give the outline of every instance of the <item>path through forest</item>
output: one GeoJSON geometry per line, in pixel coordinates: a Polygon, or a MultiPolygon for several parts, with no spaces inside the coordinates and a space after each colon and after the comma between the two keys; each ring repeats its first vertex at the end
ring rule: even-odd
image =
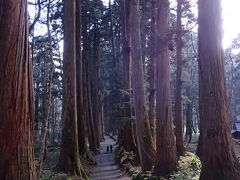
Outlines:
{"type": "Polygon", "coordinates": [[[108,136],[105,136],[105,141],[101,143],[101,153],[96,155],[95,158],[97,162],[97,166],[94,167],[91,171],[90,179],[95,180],[130,180],[130,178],[123,174],[115,160],[115,150],[116,148],[115,141],[108,136]],[[112,145],[113,147],[113,152],[107,152],[107,146],[109,146],[112,145]]]}

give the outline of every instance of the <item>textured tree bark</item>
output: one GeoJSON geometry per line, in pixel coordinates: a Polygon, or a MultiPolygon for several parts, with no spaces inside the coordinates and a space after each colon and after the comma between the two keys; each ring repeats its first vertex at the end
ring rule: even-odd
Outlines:
{"type": "Polygon", "coordinates": [[[28,36],[28,23],[27,0],[0,0],[0,58],[1,56],[0,65],[0,118],[1,116],[0,125],[0,142],[1,146],[0,151],[0,179],[9,180],[37,180],[36,176],[33,153],[33,134],[34,112],[33,90],[32,67],[32,61],[30,60],[28,36]]]}
{"type": "Polygon", "coordinates": [[[77,112],[76,89],[76,46],[75,25],[76,19],[75,15],[76,11],[76,1],[64,1],[64,39],[63,74],[63,118],[64,124],[62,138],[62,143],[59,160],[57,167],[57,170],[84,177],[86,176],[81,165],[79,155],[78,143],[77,120],[77,112]]]}
{"type": "MultiPolygon", "coordinates": [[[[121,101],[124,103],[123,113],[123,117],[130,119],[132,116],[130,101],[131,94],[130,90],[131,86],[130,81],[130,66],[131,62],[130,55],[130,42],[129,21],[129,2],[125,0],[121,0],[123,1],[120,1],[121,12],[120,17],[121,15],[121,20],[123,44],[122,48],[123,60],[123,80],[122,78],[123,89],[128,93],[123,96],[123,97],[121,101]]],[[[130,151],[137,153],[137,148],[134,136],[133,127],[133,123],[129,120],[127,120],[127,121],[123,126],[119,132],[119,142],[120,146],[123,146],[125,150],[130,151]]]]}
{"type": "Polygon", "coordinates": [[[91,93],[92,103],[91,101],[92,107],[93,117],[95,130],[96,138],[96,143],[98,150],[100,147],[100,142],[101,138],[100,133],[100,125],[99,106],[99,69],[98,62],[99,58],[98,53],[99,49],[99,44],[98,29],[97,24],[94,24],[94,33],[93,52],[93,58],[91,64],[92,68],[91,66],[91,93]]]}
{"type": "MultiPolygon", "coordinates": [[[[84,76],[84,90],[85,104],[84,104],[86,116],[86,120],[88,131],[89,149],[96,152],[98,147],[97,146],[96,134],[95,132],[93,118],[92,103],[91,94],[91,90],[89,72],[89,51],[90,47],[87,30],[87,23],[85,18],[82,18],[82,24],[83,44],[83,54],[84,76]]],[[[83,8],[82,10],[83,16],[87,16],[87,13],[85,9],[83,8]]]]}
{"type": "Polygon", "coordinates": [[[177,43],[176,41],[177,47],[177,64],[176,83],[176,97],[175,112],[176,132],[176,142],[177,152],[179,156],[184,155],[185,151],[184,143],[183,138],[183,126],[182,107],[182,82],[181,78],[182,74],[182,37],[181,39],[182,33],[182,24],[181,20],[182,16],[182,0],[178,0],[177,3],[177,43]]]}
{"type": "Polygon", "coordinates": [[[157,153],[156,157],[154,173],[157,175],[166,175],[173,171],[176,167],[177,161],[176,150],[176,146],[174,137],[172,117],[171,113],[172,113],[171,103],[170,88],[170,66],[169,51],[168,47],[170,35],[169,32],[169,0],[159,0],[157,7],[158,18],[157,16],[157,42],[156,65],[156,137],[157,135],[156,144],[156,149],[157,153]]]}
{"type": "Polygon", "coordinates": [[[231,133],[230,113],[229,108],[226,85],[224,53],[222,45],[222,18],[221,14],[222,10],[221,5],[221,0],[212,1],[204,0],[198,0],[199,10],[199,33],[199,76],[200,84],[199,88],[200,94],[199,101],[200,99],[200,110],[202,145],[203,156],[202,159],[202,168],[200,178],[200,180],[214,180],[218,179],[225,180],[235,180],[240,179],[240,167],[234,151],[231,133]]]}
{"type": "Polygon", "coordinates": [[[139,0],[130,0],[130,26],[131,48],[132,68],[133,88],[134,102],[134,106],[136,121],[138,148],[140,160],[143,171],[151,170],[154,160],[155,156],[155,152],[152,139],[149,120],[146,108],[146,98],[144,90],[144,86],[143,69],[141,51],[140,23],[139,0]]]}
{"type": "Polygon", "coordinates": [[[155,102],[156,98],[155,94],[155,73],[156,69],[155,60],[156,36],[156,0],[152,0],[152,13],[151,24],[150,47],[151,45],[150,54],[150,60],[149,79],[150,86],[149,103],[149,117],[151,129],[152,136],[153,138],[154,146],[156,146],[156,135],[155,114],[155,102]]]}
{"type": "Polygon", "coordinates": [[[81,28],[81,2],[80,0],[76,0],[76,72],[77,92],[77,112],[78,132],[78,140],[79,150],[79,154],[83,157],[90,160],[90,161],[94,161],[93,157],[87,145],[85,132],[86,128],[86,124],[84,118],[83,96],[83,80],[82,75],[83,69],[82,65],[81,40],[82,29],[81,28]]]}

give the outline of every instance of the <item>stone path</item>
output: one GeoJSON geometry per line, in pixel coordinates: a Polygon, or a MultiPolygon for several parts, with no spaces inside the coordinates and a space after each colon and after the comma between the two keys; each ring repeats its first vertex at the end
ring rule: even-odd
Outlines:
{"type": "Polygon", "coordinates": [[[101,143],[101,149],[102,147],[101,153],[96,155],[95,158],[97,162],[97,166],[96,166],[91,170],[90,177],[91,180],[130,180],[130,178],[125,175],[124,174],[120,169],[115,159],[115,150],[116,148],[115,141],[110,138],[109,136],[105,136],[105,141],[101,143]],[[113,152],[107,152],[107,146],[111,146],[109,145],[113,145],[113,152]]]}

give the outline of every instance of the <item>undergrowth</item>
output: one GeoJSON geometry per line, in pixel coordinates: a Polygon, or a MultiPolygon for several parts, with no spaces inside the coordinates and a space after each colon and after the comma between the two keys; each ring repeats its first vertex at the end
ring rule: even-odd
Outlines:
{"type": "Polygon", "coordinates": [[[198,180],[200,175],[201,169],[201,162],[197,156],[195,154],[188,152],[183,156],[180,157],[178,163],[178,167],[176,172],[174,172],[167,177],[154,176],[151,171],[143,172],[142,172],[140,167],[137,165],[136,161],[136,157],[134,153],[132,152],[128,152],[121,147],[117,149],[117,159],[124,170],[132,179],[133,180],[198,180]]]}

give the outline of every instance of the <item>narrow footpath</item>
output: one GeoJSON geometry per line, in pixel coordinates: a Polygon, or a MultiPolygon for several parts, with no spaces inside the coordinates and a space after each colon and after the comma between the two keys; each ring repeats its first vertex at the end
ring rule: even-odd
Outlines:
{"type": "Polygon", "coordinates": [[[105,141],[101,143],[101,153],[96,155],[95,158],[97,162],[97,166],[96,166],[91,170],[90,175],[90,179],[93,180],[130,180],[130,178],[125,175],[124,174],[120,169],[120,168],[116,162],[115,157],[115,150],[116,148],[115,141],[108,136],[105,136],[105,141]],[[112,145],[113,147],[113,152],[107,152],[107,146],[109,146],[112,145]]]}

